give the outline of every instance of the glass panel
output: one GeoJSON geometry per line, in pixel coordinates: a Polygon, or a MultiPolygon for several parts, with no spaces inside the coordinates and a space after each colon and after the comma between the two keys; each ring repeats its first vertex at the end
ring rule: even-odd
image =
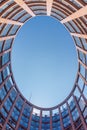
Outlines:
{"type": "Polygon", "coordinates": [[[68,22],[71,23],[71,24],[76,31],[76,32],[81,33],[81,32],[77,26],[73,21],[68,22]]]}
{"type": "Polygon", "coordinates": [[[0,53],[2,51],[3,41],[0,41],[0,53]]]}
{"type": "Polygon", "coordinates": [[[81,77],[79,77],[78,82],[78,84],[81,90],[83,89],[84,83],[84,82],[81,77]]]}
{"type": "Polygon", "coordinates": [[[0,71],[0,85],[2,82],[2,76],[0,71]]]}
{"type": "Polygon", "coordinates": [[[13,130],[15,129],[11,128],[11,126],[7,124],[6,125],[6,130],[13,130]]]}
{"type": "Polygon", "coordinates": [[[5,82],[6,89],[8,92],[9,90],[12,86],[10,80],[9,79],[5,82]]]}
{"type": "Polygon", "coordinates": [[[3,76],[4,80],[8,75],[6,67],[3,71],[3,76]]]}
{"type": "Polygon", "coordinates": [[[20,113],[16,108],[14,108],[12,114],[13,119],[17,121],[20,113]]]}
{"type": "Polygon", "coordinates": [[[56,14],[60,15],[62,18],[66,18],[67,16],[65,14],[58,10],[54,8],[51,9],[53,10],[51,11],[56,12],[56,14]]]}
{"type": "Polygon", "coordinates": [[[8,39],[10,40],[6,40],[5,43],[3,50],[6,50],[10,48],[11,47],[12,39],[8,39]]]}
{"type": "Polygon", "coordinates": [[[57,14],[52,12],[51,15],[53,17],[57,19],[58,20],[62,20],[63,18],[57,14]]]}
{"type": "Polygon", "coordinates": [[[5,107],[7,111],[10,111],[12,104],[12,103],[8,97],[4,104],[5,107]]]}
{"type": "Polygon", "coordinates": [[[10,116],[9,123],[10,123],[12,127],[16,127],[16,124],[12,118],[10,116]]]}
{"type": "Polygon", "coordinates": [[[62,113],[62,117],[66,116],[68,113],[68,109],[66,108],[64,108],[62,113]]]}
{"type": "Polygon", "coordinates": [[[23,104],[23,100],[20,98],[19,98],[16,103],[16,107],[20,110],[21,109],[23,104]]]}
{"type": "Polygon", "coordinates": [[[29,105],[25,105],[23,112],[24,115],[28,117],[30,116],[31,107],[29,105]]]}
{"type": "Polygon", "coordinates": [[[78,119],[79,115],[78,110],[77,112],[77,108],[75,108],[72,112],[73,121],[76,121],[78,119]]]}
{"type": "Polygon", "coordinates": [[[17,95],[17,93],[14,88],[13,89],[10,94],[10,97],[12,101],[14,101],[17,95]]]}
{"type": "Polygon", "coordinates": [[[4,85],[0,90],[0,100],[2,101],[6,95],[6,91],[4,87],[4,85]]]}
{"type": "Polygon", "coordinates": [[[64,23],[64,24],[70,32],[75,32],[75,31],[69,23],[64,23]]]}
{"type": "Polygon", "coordinates": [[[63,118],[63,123],[65,128],[69,126],[71,124],[70,121],[70,117],[68,116],[65,118],[63,118]]]}
{"type": "Polygon", "coordinates": [[[6,64],[10,59],[9,54],[10,53],[5,53],[4,55],[3,53],[2,60],[2,65],[6,64]]]}
{"type": "Polygon", "coordinates": [[[2,33],[1,32],[0,36],[6,36],[8,32],[12,25],[10,24],[9,24],[5,26],[2,33]]]}
{"type": "Polygon", "coordinates": [[[3,116],[6,117],[7,117],[7,113],[4,108],[0,108],[2,109],[0,110],[3,116]]]}
{"type": "Polygon", "coordinates": [[[71,101],[69,105],[70,106],[70,110],[72,110],[75,106],[75,102],[73,101],[71,101]]]}
{"type": "Polygon", "coordinates": [[[85,106],[85,103],[83,99],[81,98],[79,102],[79,104],[81,111],[83,111],[85,106]]]}
{"type": "Polygon", "coordinates": [[[29,119],[22,115],[20,122],[20,124],[26,128],[28,127],[28,123],[29,119]]]}
{"type": "Polygon", "coordinates": [[[25,15],[18,20],[19,22],[23,22],[27,20],[26,19],[30,18],[31,16],[28,14],[25,15]]]}
{"type": "Polygon", "coordinates": [[[83,113],[84,117],[87,117],[87,107],[86,107],[83,113]]]}
{"type": "Polygon", "coordinates": [[[15,35],[17,30],[18,30],[19,26],[18,25],[14,25],[11,30],[10,29],[9,35],[15,35]]]}
{"type": "Polygon", "coordinates": [[[15,15],[12,19],[13,20],[18,20],[18,18],[19,18],[25,13],[27,12],[24,10],[21,11],[15,15]]]}

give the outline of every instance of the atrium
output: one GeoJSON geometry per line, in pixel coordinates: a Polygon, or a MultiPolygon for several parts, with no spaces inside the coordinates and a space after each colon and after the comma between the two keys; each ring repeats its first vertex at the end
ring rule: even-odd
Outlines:
{"type": "Polygon", "coordinates": [[[87,0],[33,0],[0,0],[0,130],[87,130],[87,0]],[[12,69],[11,59],[12,45],[14,44],[14,40],[18,31],[29,19],[39,15],[45,15],[50,16],[55,18],[63,24],[68,30],[72,37],[74,41],[77,52],[78,60],[78,71],[77,73],[75,82],[73,86],[72,90],[65,100],[53,107],[48,108],[44,108],[39,106],[37,106],[28,101],[21,93],[18,86],[17,86],[12,69]]]}

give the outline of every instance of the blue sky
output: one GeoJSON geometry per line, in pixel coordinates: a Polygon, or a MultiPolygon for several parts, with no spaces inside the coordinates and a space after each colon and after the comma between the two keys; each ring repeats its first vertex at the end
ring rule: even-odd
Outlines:
{"type": "Polygon", "coordinates": [[[72,89],[76,77],[77,69],[77,56],[73,40],[70,35],[66,28],[58,21],[55,19],[51,17],[43,16],[39,16],[31,19],[23,25],[23,26],[19,31],[14,42],[12,54],[12,67],[14,75],[14,77],[19,88],[19,89],[26,98],[32,102],[32,103],[41,107],[51,107],[56,105],[65,99],[68,95],[72,89]]]}

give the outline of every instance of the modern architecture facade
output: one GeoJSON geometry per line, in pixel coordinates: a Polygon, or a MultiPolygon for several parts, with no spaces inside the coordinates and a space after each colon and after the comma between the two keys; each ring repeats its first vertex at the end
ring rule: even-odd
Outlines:
{"type": "Polygon", "coordinates": [[[0,0],[0,130],[87,130],[87,0],[0,0]],[[21,93],[14,79],[13,72],[12,74],[11,58],[12,46],[17,33],[24,23],[32,17],[38,16],[39,15],[44,15],[51,16],[55,18],[65,25],[72,37],[77,51],[78,59],[78,71],[76,77],[76,79],[71,92],[64,101],[57,105],[53,107],[49,108],[42,108],[31,103],[25,99],[21,93]]]}

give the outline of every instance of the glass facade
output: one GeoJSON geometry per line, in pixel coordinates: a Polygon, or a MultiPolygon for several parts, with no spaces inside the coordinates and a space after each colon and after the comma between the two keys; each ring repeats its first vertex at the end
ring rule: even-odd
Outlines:
{"type": "Polygon", "coordinates": [[[87,1],[85,0],[55,0],[50,4],[46,4],[50,2],[43,0],[36,0],[30,1],[32,0],[0,0],[0,130],[87,130],[87,16],[87,10],[87,1]],[[76,47],[78,58],[78,70],[74,86],[70,94],[63,102],[51,108],[41,108],[32,104],[25,99],[20,92],[17,86],[13,76],[11,65],[11,53],[13,42],[17,32],[24,22],[31,18],[32,16],[37,15],[49,15],[49,14],[53,17],[57,19],[64,24],[72,36],[73,39],[76,47]],[[78,12],[80,11],[81,13],[78,12]]]}

